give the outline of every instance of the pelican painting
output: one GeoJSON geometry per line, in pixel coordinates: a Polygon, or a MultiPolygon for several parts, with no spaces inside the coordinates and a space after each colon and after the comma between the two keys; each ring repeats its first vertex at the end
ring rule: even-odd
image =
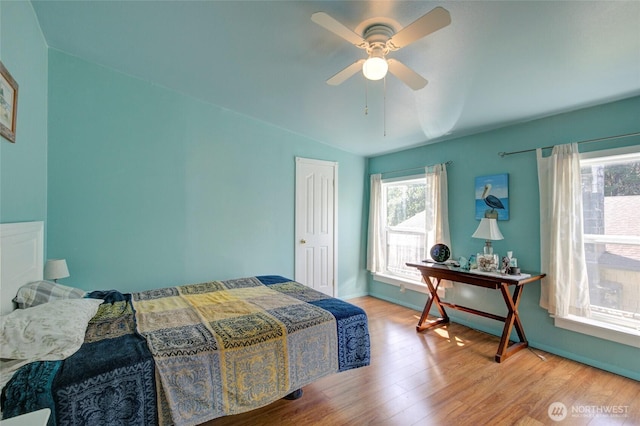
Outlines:
{"type": "Polygon", "coordinates": [[[509,220],[508,174],[500,174],[496,175],[484,176],[476,178],[475,196],[476,200],[476,219],[489,218],[495,218],[499,220],[509,220]]]}

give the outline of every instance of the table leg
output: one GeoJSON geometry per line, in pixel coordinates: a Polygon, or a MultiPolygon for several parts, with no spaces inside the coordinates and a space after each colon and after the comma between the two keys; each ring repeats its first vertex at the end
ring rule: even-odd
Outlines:
{"type": "Polygon", "coordinates": [[[436,285],[434,286],[429,276],[423,275],[424,280],[428,287],[430,295],[418,323],[416,330],[421,331],[443,324],[449,323],[450,321],[446,312],[440,302],[440,300],[437,294],[437,290],[441,280],[440,278],[436,278],[436,285]],[[423,325],[427,320],[431,307],[434,302],[441,316],[441,317],[429,322],[425,325],[423,325]]]}
{"type": "Polygon", "coordinates": [[[507,284],[501,284],[500,289],[506,304],[509,312],[506,318],[500,343],[494,360],[499,363],[520,350],[528,347],[528,342],[526,338],[522,324],[519,317],[518,308],[523,288],[523,286],[515,286],[513,298],[509,292],[507,284]],[[509,338],[514,325],[520,341],[509,346],[509,338]]]}

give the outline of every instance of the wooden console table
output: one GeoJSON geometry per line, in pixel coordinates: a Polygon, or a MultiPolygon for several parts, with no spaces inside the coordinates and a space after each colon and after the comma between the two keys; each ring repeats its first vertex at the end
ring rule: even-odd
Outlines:
{"type": "Polygon", "coordinates": [[[447,307],[504,322],[504,326],[502,335],[495,358],[496,362],[500,363],[521,349],[529,347],[519,315],[518,308],[523,288],[525,284],[538,281],[546,275],[537,273],[517,275],[504,275],[497,273],[489,273],[466,271],[459,268],[438,264],[422,262],[416,263],[407,263],[408,266],[415,267],[419,269],[428,287],[430,294],[417,326],[417,331],[422,331],[451,322],[444,308],[447,307]],[[493,289],[500,290],[509,313],[504,317],[470,308],[441,301],[436,292],[442,279],[493,289]],[[434,303],[441,316],[433,321],[427,321],[430,309],[434,303]],[[510,334],[514,326],[520,341],[509,345],[510,334]],[[508,286],[514,286],[513,297],[509,290],[508,286]]]}

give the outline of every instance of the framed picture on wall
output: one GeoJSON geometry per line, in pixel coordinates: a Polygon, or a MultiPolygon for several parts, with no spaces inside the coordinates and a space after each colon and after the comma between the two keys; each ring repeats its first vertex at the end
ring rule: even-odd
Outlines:
{"type": "Polygon", "coordinates": [[[475,218],[479,220],[483,218],[495,218],[498,220],[509,220],[509,202],[508,179],[508,174],[501,174],[477,177],[475,180],[475,203],[476,211],[475,218]]]}
{"type": "Polygon", "coordinates": [[[17,83],[10,74],[2,62],[0,62],[0,134],[11,142],[15,143],[16,129],[17,104],[18,96],[18,85],[17,83]]]}

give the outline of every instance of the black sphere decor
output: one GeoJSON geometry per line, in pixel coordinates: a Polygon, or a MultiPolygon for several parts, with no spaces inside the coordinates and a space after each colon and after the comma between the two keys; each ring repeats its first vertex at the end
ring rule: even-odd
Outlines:
{"type": "Polygon", "coordinates": [[[430,253],[431,257],[434,261],[439,263],[444,262],[450,257],[450,250],[448,246],[440,243],[435,245],[431,248],[430,253]]]}

